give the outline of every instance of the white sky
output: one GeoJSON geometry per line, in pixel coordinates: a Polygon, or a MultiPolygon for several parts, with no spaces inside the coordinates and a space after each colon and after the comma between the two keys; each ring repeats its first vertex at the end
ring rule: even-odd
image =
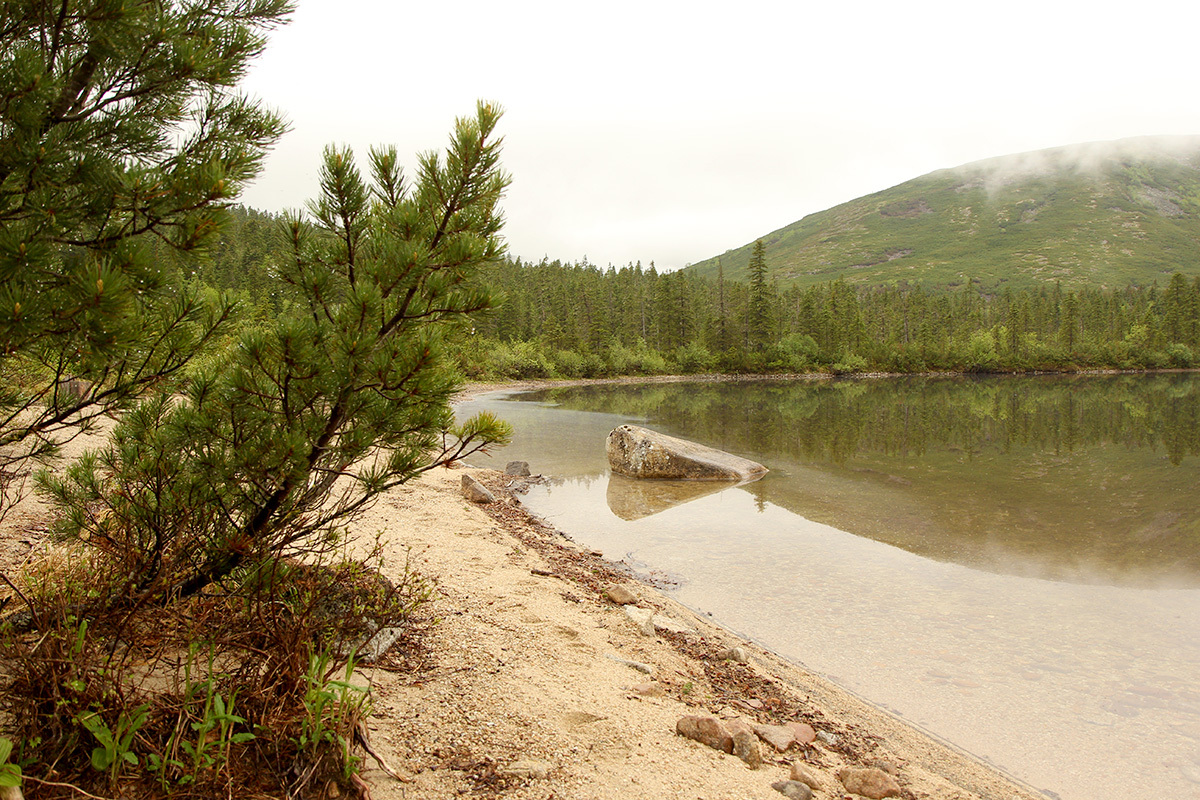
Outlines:
{"type": "Polygon", "coordinates": [[[504,167],[514,178],[504,204],[509,252],[527,259],[583,259],[602,266],[654,261],[661,271],[704,260],[817,211],[937,169],[994,156],[1079,142],[1158,134],[1200,134],[1200,67],[1195,42],[1200,6],[1192,0],[1124,2],[930,0],[843,2],[729,2],[462,0],[417,3],[388,0],[299,0],[293,22],[277,31],[243,86],[289,117],[292,127],[242,201],[270,211],[298,207],[315,194],[320,152],[326,143],[351,144],[364,158],[370,144],[395,144],[408,166],[417,151],[444,148],[455,117],[471,114],[479,98],[503,105],[504,167]]]}

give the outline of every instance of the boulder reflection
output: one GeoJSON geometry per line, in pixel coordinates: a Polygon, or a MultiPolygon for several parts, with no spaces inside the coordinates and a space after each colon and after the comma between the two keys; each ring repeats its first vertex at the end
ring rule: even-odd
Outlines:
{"type": "Polygon", "coordinates": [[[641,519],[721,491],[750,483],[757,479],[739,482],[729,482],[635,479],[613,473],[609,480],[606,495],[608,507],[619,518],[628,521],[641,519]]]}

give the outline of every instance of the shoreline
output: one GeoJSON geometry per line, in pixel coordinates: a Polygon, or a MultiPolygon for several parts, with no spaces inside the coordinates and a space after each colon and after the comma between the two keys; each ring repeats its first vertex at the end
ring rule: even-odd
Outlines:
{"type": "Polygon", "coordinates": [[[452,404],[495,391],[527,391],[550,388],[601,385],[663,384],[696,382],[701,383],[729,383],[850,380],[866,380],[900,378],[960,378],[1072,376],[1133,375],[1175,374],[1200,372],[1200,368],[1178,368],[1147,370],[1132,369],[1128,370],[1092,368],[1069,371],[989,372],[965,372],[943,371],[908,373],[856,373],[840,375],[829,373],[709,373],[588,378],[543,378],[489,382],[483,381],[468,381],[453,395],[452,404]]]}
{"type": "Polygon", "coordinates": [[[430,611],[440,621],[427,631],[426,651],[438,668],[371,676],[379,711],[368,723],[377,746],[405,778],[400,783],[374,770],[368,774],[375,800],[447,797],[467,790],[514,798],[770,799],[783,797],[771,784],[788,778],[795,763],[816,779],[818,800],[848,796],[836,773],[847,766],[883,769],[893,774],[905,798],[937,800],[1033,800],[1044,796],[1009,775],[798,665],[735,635],[582,546],[526,510],[518,499],[525,482],[490,469],[436,469],[419,481],[391,492],[358,528],[386,521],[385,534],[402,530],[419,569],[438,587],[430,611]],[[685,715],[707,715],[754,724],[805,723],[819,738],[778,752],[763,743],[763,767],[751,770],[739,759],[675,734],[675,722],[685,715]],[[616,584],[636,595],[635,604],[678,625],[681,633],[661,628],[648,635],[605,593],[616,584]],[[463,473],[477,477],[496,494],[497,502],[481,506],[464,500],[459,485],[463,473]],[[732,647],[743,647],[747,663],[720,657],[732,647]]]}

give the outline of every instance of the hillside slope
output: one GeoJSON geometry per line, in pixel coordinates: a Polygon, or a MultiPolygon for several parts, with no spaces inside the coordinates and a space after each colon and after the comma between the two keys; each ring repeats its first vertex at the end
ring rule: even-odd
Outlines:
{"type": "MultiPolygon", "coordinates": [[[[972,278],[990,286],[1028,287],[1061,279],[1064,285],[1115,287],[1165,282],[1174,271],[1200,276],[1200,137],[1147,137],[1064,147],[990,159],[932,173],[809,216],[764,236],[769,273],[783,286],[822,283],[839,278],[866,285],[913,281],[929,286],[955,285],[972,278]]],[[[752,242],[720,256],[727,278],[745,279],[752,242]]],[[[717,257],[688,267],[699,275],[716,276],[717,257]]]]}

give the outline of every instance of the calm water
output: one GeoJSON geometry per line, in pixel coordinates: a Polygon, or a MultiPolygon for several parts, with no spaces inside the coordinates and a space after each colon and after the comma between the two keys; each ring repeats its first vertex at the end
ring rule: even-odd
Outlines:
{"type": "Polygon", "coordinates": [[[480,465],[498,466],[517,457],[556,481],[527,495],[527,506],[576,538],[640,569],[666,572],[678,580],[677,599],[1027,781],[1069,800],[1116,798],[1200,798],[1200,379],[1189,375],[949,379],[579,387],[477,399],[459,411],[493,410],[515,426],[514,443],[480,465]],[[772,470],[763,480],[738,487],[640,482],[609,475],[603,449],[607,431],[629,421],[756,459],[772,470]]]}

